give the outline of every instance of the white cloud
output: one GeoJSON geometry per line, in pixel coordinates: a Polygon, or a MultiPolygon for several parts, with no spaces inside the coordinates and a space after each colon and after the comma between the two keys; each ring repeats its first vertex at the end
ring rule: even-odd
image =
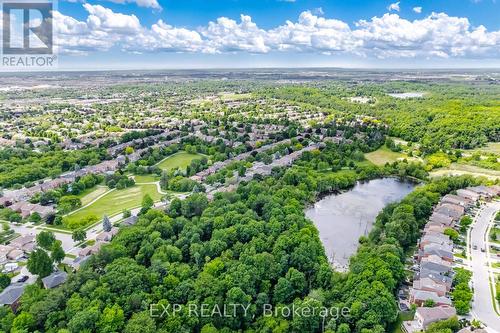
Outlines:
{"type": "Polygon", "coordinates": [[[143,7],[157,9],[162,9],[157,0],[107,0],[114,3],[122,4],[131,3],[136,3],[138,7],[143,7]]]}
{"type": "Polygon", "coordinates": [[[224,16],[195,30],[174,26],[160,20],[149,27],[142,26],[138,18],[134,15],[120,14],[99,5],[91,5],[87,3],[83,7],[88,11],[88,16],[83,22],[57,12],[55,15],[57,40],[56,44],[61,53],[79,54],[108,49],[114,47],[133,53],[156,52],[222,53],[239,53],[301,52],[328,54],[342,53],[368,57],[389,58],[441,57],[494,58],[500,55],[500,31],[489,32],[484,26],[473,27],[467,18],[453,17],[443,13],[434,13],[422,19],[410,21],[395,14],[388,13],[382,16],[356,22],[352,27],[340,20],[319,16],[310,11],[302,12],[296,21],[287,21],[283,24],[267,30],[257,26],[250,16],[241,15],[239,22],[224,16]]]}
{"type": "Polygon", "coordinates": [[[419,14],[422,13],[422,7],[414,7],[413,10],[414,12],[419,14]]]}
{"type": "Polygon", "coordinates": [[[130,33],[137,32],[141,27],[139,20],[135,15],[127,15],[119,13],[115,13],[111,10],[100,5],[91,5],[86,2],[83,6],[90,14],[87,19],[87,23],[91,29],[96,30],[110,31],[124,33],[130,33]]]}
{"type": "Polygon", "coordinates": [[[355,48],[357,42],[352,39],[352,34],[350,28],[346,23],[339,20],[331,19],[327,19],[313,15],[309,10],[300,14],[297,24],[287,20],[286,24],[271,30],[267,34],[268,44],[272,45],[273,49],[282,50],[312,51],[316,49],[323,51],[347,51],[355,48]]]}
{"type": "Polygon", "coordinates": [[[400,2],[398,2],[390,4],[387,8],[388,11],[395,11],[399,12],[400,10],[400,5],[399,7],[400,2]]]}
{"type": "Polygon", "coordinates": [[[205,38],[207,46],[207,51],[212,52],[223,52],[246,51],[252,53],[265,53],[270,51],[270,47],[266,45],[266,32],[258,27],[252,20],[251,16],[241,15],[239,23],[231,19],[224,17],[218,18],[216,22],[209,22],[207,27],[201,29],[201,33],[205,38]]]}

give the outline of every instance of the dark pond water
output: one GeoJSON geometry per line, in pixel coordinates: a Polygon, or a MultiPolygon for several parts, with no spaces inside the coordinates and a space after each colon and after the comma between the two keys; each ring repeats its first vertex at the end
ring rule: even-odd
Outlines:
{"type": "Polygon", "coordinates": [[[327,196],[315,203],[313,207],[306,210],[306,216],[311,219],[319,230],[320,237],[329,260],[337,270],[345,270],[350,256],[357,251],[359,237],[369,233],[378,214],[387,204],[401,199],[413,190],[416,184],[392,178],[384,178],[356,184],[351,190],[340,194],[327,196]]]}

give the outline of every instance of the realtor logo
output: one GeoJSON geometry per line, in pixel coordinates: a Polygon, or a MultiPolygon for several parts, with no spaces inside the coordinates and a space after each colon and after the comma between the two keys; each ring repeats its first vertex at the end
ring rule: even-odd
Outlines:
{"type": "Polygon", "coordinates": [[[2,55],[1,67],[29,67],[30,70],[45,67],[49,67],[53,68],[56,57],[53,53],[53,20],[54,2],[47,0],[43,0],[39,2],[18,0],[7,0],[0,3],[2,7],[1,11],[2,15],[2,47],[1,51],[2,55]]]}

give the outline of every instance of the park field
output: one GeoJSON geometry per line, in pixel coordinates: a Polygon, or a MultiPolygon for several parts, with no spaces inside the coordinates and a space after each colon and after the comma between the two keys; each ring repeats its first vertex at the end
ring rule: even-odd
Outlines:
{"type": "Polygon", "coordinates": [[[401,158],[405,158],[406,156],[405,154],[397,152],[390,151],[387,147],[383,146],[382,147],[375,151],[365,154],[365,158],[374,164],[379,166],[394,162],[401,158]]]}
{"type": "Polygon", "coordinates": [[[191,163],[192,160],[203,157],[203,155],[199,154],[194,154],[183,151],[180,151],[160,161],[157,165],[160,169],[167,170],[178,168],[182,170],[185,170],[187,166],[191,163]]]}
{"type": "Polygon", "coordinates": [[[64,218],[65,222],[71,224],[71,222],[81,220],[89,216],[96,216],[99,220],[104,215],[112,216],[123,211],[123,210],[137,207],[141,205],[144,195],[149,194],[154,201],[158,201],[162,196],[157,190],[157,186],[154,184],[147,184],[145,185],[137,185],[121,190],[114,190],[103,196],[91,204],[68,215],[64,218]]]}
{"type": "Polygon", "coordinates": [[[481,147],[469,150],[464,150],[464,153],[468,153],[472,154],[477,152],[480,153],[485,153],[489,154],[494,153],[492,154],[500,155],[500,142],[489,142],[483,147],[481,147]]]}
{"type": "Polygon", "coordinates": [[[160,178],[157,175],[153,174],[147,174],[145,175],[134,175],[134,179],[136,183],[140,184],[141,183],[149,183],[158,182],[160,178]]]}
{"type": "Polygon", "coordinates": [[[77,195],[81,200],[82,204],[82,206],[84,206],[88,204],[100,196],[110,190],[107,186],[99,185],[98,185],[94,187],[83,191],[81,193],[77,195]]]}
{"type": "Polygon", "coordinates": [[[482,168],[476,166],[460,164],[456,163],[452,163],[451,165],[445,168],[436,169],[429,173],[431,177],[449,176],[453,175],[456,176],[469,174],[475,177],[485,177],[489,179],[494,180],[500,179],[500,171],[482,168]]]}

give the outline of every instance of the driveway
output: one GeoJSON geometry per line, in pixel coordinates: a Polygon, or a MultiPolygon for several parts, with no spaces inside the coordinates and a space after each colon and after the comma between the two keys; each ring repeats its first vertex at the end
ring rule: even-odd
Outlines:
{"type": "Polygon", "coordinates": [[[470,242],[471,268],[473,272],[474,299],[471,312],[473,316],[481,321],[487,328],[489,332],[500,333],[500,316],[497,315],[493,306],[493,300],[489,282],[494,282],[494,277],[490,270],[491,266],[489,259],[489,240],[488,235],[489,227],[493,220],[495,214],[500,208],[500,202],[496,201],[488,203],[481,209],[476,217],[475,222],[470,232],[470,242]],[[475,251],[473,246],[478,246],[475,251]],[[485,248],[485,253],[480,250],[485,248]]]}

